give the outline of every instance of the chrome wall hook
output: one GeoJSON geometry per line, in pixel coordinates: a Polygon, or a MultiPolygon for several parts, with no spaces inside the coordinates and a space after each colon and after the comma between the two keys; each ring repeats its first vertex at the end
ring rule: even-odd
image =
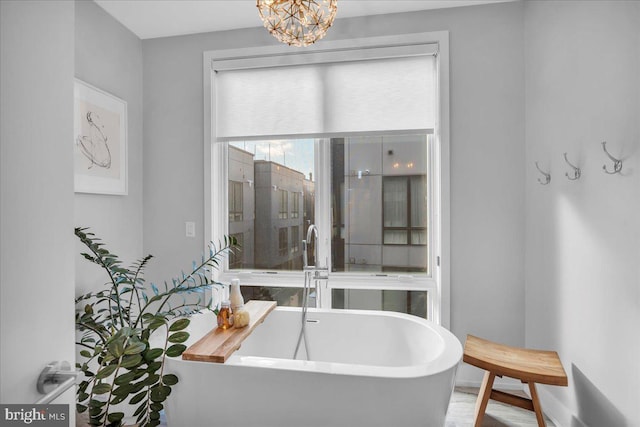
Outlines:
{"type": "Polygon", "coordinates": [[[606,163],[602,168],[606,174],[611,174],[620,173],[620,172],[622,168],[622,160],[614,158],[607,150],[606,147],[606,141],[603,141],[602,144],[603,149],[608,158],[614,163],[613,166],[613,170],[611,171],[608,169],[606,163]]]}
{"type": "Polygon", "coordinates": [[[544,179],[538,178],[538,182],[542,185],[546,185],[550,183],[551,179],[551,177],[550,173],[548,173],[542,170],[539,166],[537,161],[536,160],[535,165],[538,170],[544,177],[544,179]]]}
{"type": "Polygon", "coordinates": [[[576,180],[580,178],[581,174],[581,169],[570,162],[569,161],[567,157],[567,152],[563,153],[563,154],[565,161],[573,170],[573,171],[570,175],[569,172],[566,172],[565,175],[569,180],[576,180]]]}

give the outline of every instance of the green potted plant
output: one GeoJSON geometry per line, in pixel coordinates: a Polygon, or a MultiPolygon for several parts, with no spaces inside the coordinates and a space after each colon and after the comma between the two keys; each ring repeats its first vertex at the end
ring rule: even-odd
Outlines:
{"type": "Polygon", "coordinates": [[[188,316],[204,309],[211,309],[212,300],[204,301],[205,291],[222,284],[211,280],[211,268],[216,268],[224,255],[237,247],[236,238],[226,237],[217,247],[212,244],[208,256],[203,256],[200,263],[193,262],[192,272],[173,279],[160,288],[153,283],[149,292],[145,286],[143,272],[152,255],[148,255],[126,268],[115,254],[111,253],[97,237],[86,228],[76,228],[74,233],[89,250],[81,256],[104,269],[109,279],[102,290],[81,295],[76,298],[76,326],[82,362],[75,365],[84,373],[84,379],[78,384],[76,409],[80,414],[88,412],[88,423],[93,426],[123,426],[125,413],[115,407],[120,404],[135,405],[133,414],[139,426],[156,426],[160,424],[160,413],[164,407],[163,403],[171,393],[171,387],[178,382],[178,377],[164,371],[164,358],[180,356],[187,348],[183,343],[190,337],[185,329],[189,324],[188,316]],[[152,334],[156,343],[158,334],[163,345],[152,347],[149,340],[152,334]]]}

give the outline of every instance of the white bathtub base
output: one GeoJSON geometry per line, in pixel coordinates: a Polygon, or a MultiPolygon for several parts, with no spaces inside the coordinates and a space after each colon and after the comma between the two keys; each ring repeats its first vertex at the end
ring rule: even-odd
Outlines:
{"type": "Polygon", "coordinates": [[[216,426],[239,427],[387,427],[391,426],[420,427],[443,426],[453,386],[451,371],[431,376],[429,387],[425,387],[423,379],[385,379],[382,385],[379,378],[320,374],[311,372],[295,371],[285,375],[273,369],[221,367],[212,364],[203,375],[202,366],[189,366],[182,370],[179,383],[175,386],[172,394],[179,395],[180,399],[169,399],[167,403],[167,417],[169,426],[211,427],[216,426]]]}
{"type": "MultiPolygon", "coordinates": [[[[445,335],[443,342],[454,348],[444,352],[442,343],[429,332],[424,335],[434,342],[426,344],[426,348],[438,349],[438,354],[405,356],[405,360],[426,357],[431,363],[395,366],[392,360],[388,366],[341,363],[350,358],[348,349],[332,346],[330,336],[325,336],[318,330],[310,330],[309,339],[320,361],[310,362],[283,358],[295,344],[297,327],[294,323],[289,331],[283,326],[298,319],[291,311],[278,308],[271,314],[275,317],[253,332],[261,331],[252,342],[250,337],[240,350],[224,364],[175,360],[167,361],[167,370],[176,373],[180,379],[166,403],[166,414],[169,427],[375,427],[431,427],[444,426],[446,413],[454,385],[455,374],[462,352],[460,343],[449,332],[437,327],[438,332],[445,335]],[[341,351],[342,362],[330,362],[330,354],[318,348],[323,342],[335,351],[341,351]],[[280,346],[286,349],[281,357],[274,357],[280,346]],[[273,340],[283,339],[287,335],[286,342],[274,344],[273,340]],[[262,350],[270,357],[257,356],[262,350]]],[[[331,316],[349,314],[343,311],[315,313],[324,325],[336,334],[331,316]]],[[[360,329],[376,322],[362,317],[354,317],[355,328],[360,329]]],[[[384,341],[357,346],[373,345],[368,351],[384,351],[384,341]]],[[[406,316],[408,322],[416,320],[411,316],[406,316]]],[[[418,335],[408,340],[421,340],[418,335]]]]}

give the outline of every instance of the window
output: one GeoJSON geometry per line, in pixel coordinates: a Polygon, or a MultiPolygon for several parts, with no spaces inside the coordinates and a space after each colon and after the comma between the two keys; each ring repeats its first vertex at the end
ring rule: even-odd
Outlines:
{"type": "Polygon", "coordinates": [[[243,185],[241,182],[233,181],[229,181],[228,193],[229,195],[229,221],[232,222],[243,221],[243,185]]]}
{"type": "Polygon", "coordinates": [[[300,241],[299,230],[299,226],[292,226],[291,229],[291,253],[293,254],[299,251],[300,249],[300,241]]]}
{"type": "Polygon", "coordinates": [[[241,288],[244,299],[248,301],[251,300],[276,301],[278,306],[287,306],[300,307],[302,302],[301,299],[303,289],[299,287],[263,286],[243,286],[241,288]]]}
{"type": "Polygon", "coordinates": [[[292,207],[291,218],[299,218],[300,214],[300,197],[299,193],[292,193],[292,202],[293,200],[292,207]]]}
{"type": "MultiPolygon", "coordinates": [[[[300,247],[300,234],[304,225],[314,223],[313,211],[315,184],[312,180],[314,164],[314,140],[300,140],[272,141],[252,141],[230,142],[227,146],[227,173],[229,177],[243,177],[247,180],[251,180],[251,185],[245,185],[243,222],[233,221],[230,213],[227,229],[230,234],[244,233],[243,256],[242,269],[281,270],[301,270],[303,265],[300,247]],[[281,240],[280,227],[291,228],[291,245],[280,246],[281,240]],[[305,218],[294,214],[297,206],[299,211],[301,198],[309,210],[305,218]],[[288,197],[292,197],[293,212],[289,215],[288,210],[288,197]]],[[[230,198],[235,184],[235,180],[229,179],[227,184],[230,198]]]]}
{"type": "Polygon", "coordinates": [[[282,190],[278,190],[279,192],[279,213],[278,218],[281,219],[287,219],[288,217],[288,192],[285,190],[280,189],[282,190]]]}
{"type": "Polygon", "coordinates": [[[209,228],[213,239],[238,228],[225,211],[219,212],[216,195],[232,191],[227,186],[241,174],[232,162],[232,152],[239,148],[247,157],[242,174],[244,185],[244,247],[252,246],[250,258],[244,257],[242,271],[232,268],[215,273],[217,278],[226,281],[241,274],[243,285],[265,297],[277,291],[284,301],[295,301],[303,280],[300,240],[305,239],[309,225],[316,224],[320,236],[308,245],[309,264],[327,265],[330,273],[326,291],[317,296],[322,307],[383,309],[408,312],[448,324],[449,276],[448,243],[448,36],[444,33],[426,33],[368,39],[344,43],[329,42],[313,55],[292,55],[283,49],[245,49],[205,53],[205,61],[211,61],[211,76],[205,76],[205,101],[211,105],[212,119],[205,118],[205,137],[210,140],[212,182],[205,209],[211,209],[212,224],[209,228]],[[297,93],[296,98],[286,103],[272,93],[297,93]],[[300,159],[308,159],[309,165],[300,166],[300,159]],[[404,79],[396,79],[400,68],[404,79]]]}
{"type": "Polygon", "coordinates": [[[278,241],[279,243],[279,255],[282,256],[287,256],[288,254],[288,229],[285,227],[279,229],[278,241]]]}
{"type": "MultiPolygon", "coordinates": [[[[267,269],[271,272],[282,271],[301,271],[303,263],[300,245],[310,224],[315,224],[322,230],[315,217],[316,205],[329,214],[331,239],[327,252],[331,257],[318,257],[322,266],[328,263],[332,273],[374,273],[376,280],[400,275],[418,274],[424,279],[429,279],[429,238],[427,233],[428,211],[428,176],[432,173],[429,161],[433,137],[429,134],[400,134],[396,135],[373,135],[352,137],[270,141],[246,141],[229,143],[229,151],[242,147],[243,152],[256,153],[253,158],[255,185],[245,197],[255,200],[255,222],[243,221],[245,233],[255,229],[255,250],[246,252],[254,254],[255,260],[245,256],[243,268],[267,269]],[[287,215],[288,199],[292,197],[293,212],[298,206],[300,197],[306,210],[303,216],[287,215]],[[321,200],[316,200],[317,185],[323,182],[329,183],[321,200]],[[315,161],[329,166],[327,170],[313,173],[315,161]],[[321,159],[313,159],[316,152],[321,154],[321,159]],[[275,237],[270,234],[272,230],[277,230],[275,237]]],[[[388,301],[403,297],[409,290],[404,289],[404,293],[374,291],[388,301]]],[[[358,306],[356,294],[344,289],[347,293],[340,304],[358,306]]],[[[308,265],[316,265],[315,242],[311,241],[308,247],[308,265]]],[[[230,153],[227,168],[230,175],[239,173],[232,168],[241,166],[231,161],[238,155],[230,153]]],[[[371,307],[399,307],[403,304],[375,303],[371,307]]],[[[426,307],[416,309],[413,303],[412,313],[426,313],[426,307]]],[[[428,298],[414,298],[414,301],[428,302],[428,298]]],[[[339,293],[333,293],[331,298],[338,297],[339,293]]],[[[234,183],[229,181],[229,192],[234,183]]],[[[228,225],[230,230],[234,224],[230,221],[228,225]]],[[[241,167],[248,169],[246,161],[241,167]]]]}
{"type": "Polygon", "coordinates": [[[421,176],[392,176],[383,178],[383,244],[388,245],[394,244],[401,245],[427,245],[426,224],[427,213],[426,204],[426,176],[421,176]]]}
{"type": "Polygon", "coordinates": [[[428,292],[424,291],[388,290],[362,289],[342,289],[334,288],[332,291],[332,308],[338,308],[361,309],[372,309],[401,312],[427,318],[428,296],[428,292]]]}
{"type": "Polygon", "coordinates": [[[429,272],[429,250],[427,233],[428,205],[427,176],[432,173],[429,162],[432,143],[432,135],[378,135],[333,139],[331,146],[332,173],[331,200],[335,202],[332,211],[332,272],[369,272],[373,273],[392,272],[429,272]],[[419,175],[406,175],[412,172],[419,175]]]}

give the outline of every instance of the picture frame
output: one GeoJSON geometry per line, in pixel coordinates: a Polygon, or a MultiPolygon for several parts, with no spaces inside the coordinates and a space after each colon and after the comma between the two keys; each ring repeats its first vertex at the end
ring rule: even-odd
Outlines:
{"type": "Polygon", "coordinates": [[[86,193],[120,195],[128,195],[127,107],[126,101],[78,79],[74,81],[74,189],[76,193],[86,193]]]}

